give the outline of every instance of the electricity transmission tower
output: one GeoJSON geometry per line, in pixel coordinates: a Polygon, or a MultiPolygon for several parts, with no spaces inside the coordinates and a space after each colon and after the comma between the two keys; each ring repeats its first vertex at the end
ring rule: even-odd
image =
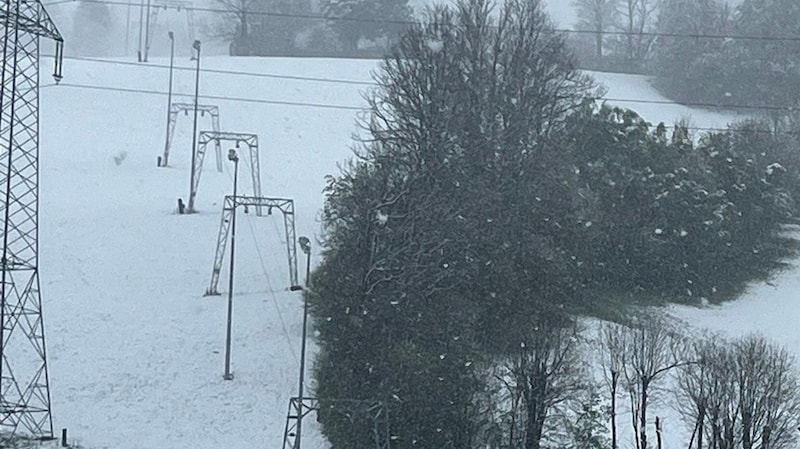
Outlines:
{"type": "Polygon", "coordinates": [[[0,262],[0,422],[0,446],[5,445],[3,440],[24,433],[36,439],[53,439],[53,430],[47,361],[38,269],[38,218],[39,188],[38,184],[39,126],[39,81],[40,37],[56,41],[56,52],[54,77],[57,82],[61,79],[63,38],[39,0],[5,0],[0,7],[0,21],[3,31],[3,52],[0,99],[0,189],[3,238],[0,262]]]}

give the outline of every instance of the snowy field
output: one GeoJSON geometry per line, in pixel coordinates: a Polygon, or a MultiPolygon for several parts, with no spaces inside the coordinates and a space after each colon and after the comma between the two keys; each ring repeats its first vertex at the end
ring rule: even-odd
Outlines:
{"type": "MultiPolygon", "coordinates": [[[[232,191],[232,164],[225,159],[223,174],[215,171],[213,150],[209,150],[197,198],[198,215],[176,215],[176,201],[188,196],[192,117],[180,115],[169,168],[156,168],[156,159],[164,149],[167,96],[134,91],[167,91],[168,73],[161,58],[147,66],[66,60],[62,85],[41,89],[41,270],[55,428],[67,427],[71,438],[88,448],[131,449],[149,448],[194,449],[281,447],[289,397],[296,395],[302,312],[301,294],[288,291],[289,279],[280,213],[256,218],[254,213],[238,214],[232,362],[235,380],[223,381],[228,260],[226,256],[217,297],[203,297],[210,278],[223,197],[232,191]],[[131,91],[98,90],[74,85],[122,89],[131,91]]],[[[201,96],[251,98],[251,102],[201,98],[201,103],[220,107],[222,131],[258,134],[263,195],[295,199],[297,235],[318,236],[325,176],[338,173],[337,164],[347,158],[365,84],[312,81],[204,72],[201,78],[201,96]],[[264,102],[315,103],[316,107],[264,102]]],[[[762,329],[797,352],[797,307],[790,307],[800,286],[800,271],[784,274],[774,287],[758,284],[739,302],[707,310],[676,309],[692,323],[718,328],[762,329]]],[[[369,82],[375,61],[210,58],[201,61],[206,69],[369,82]]],[[[640,111],[652,123],[690,118],[695,127],[723,127],[732,117],[673,105],[619,103],[640,111]]],[[[664,101],[640,76],[596,74],[611,98],[664,101]]],[[[182,69],[175,74],[175,92],[193,93],[194,72],[182,69]]],[[[304,427],[304,448],[325,447],[310,419],[304,427]]],[[[242,153],[239,192],[250,193],[249,168],[242,153]]],[[[42,82],[50,85],[51,60],[44,61],[42,82]]],[[[208,116],[199,118],[199,130],[211,129],[208,116]]],[[[191,69],[193,63],[182,57],[177,64],[191,69]]],[[[304,280],[304,257],[300,254],[300,281],[304,280]]],[[[173,100],[191,102],[184,95],[173,100]]]]}

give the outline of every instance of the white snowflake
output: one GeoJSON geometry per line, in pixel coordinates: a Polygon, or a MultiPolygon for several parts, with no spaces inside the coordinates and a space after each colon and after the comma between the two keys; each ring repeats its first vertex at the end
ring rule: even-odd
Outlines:
{"type": "Polygon", "coordinates": [[[438,53],[439,52],[443,49],[444,45],[443,41],[439,39],[428,39],[426,43],[427,47],[434,53],[438,53]]]}
{"type": "Polygon", "coordinates": [[[389,218],[389,216],[382,211],[378,210],[376,214],[376,219],[378,220],[379,224],[384,225],[386,224],[389,218]]]}

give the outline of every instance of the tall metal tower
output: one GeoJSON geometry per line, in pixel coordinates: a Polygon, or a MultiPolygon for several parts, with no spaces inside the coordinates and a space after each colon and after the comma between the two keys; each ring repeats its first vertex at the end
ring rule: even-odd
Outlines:
{"type": "Polygon", "coordinates": [[[39,0],[0,0],[0,25],[2,29],[2,72],[0,79],[0,217],[2,221],[2,255],[0,259],[0,386],[0,446],[3,439],[23,434],[29,438],[52,439],[53,435],[50,394],[38,271],[39,129],[39,79],[40,37],[56,40],[55,78],[58,82],[61,77],[63,39],[39,0]]]}

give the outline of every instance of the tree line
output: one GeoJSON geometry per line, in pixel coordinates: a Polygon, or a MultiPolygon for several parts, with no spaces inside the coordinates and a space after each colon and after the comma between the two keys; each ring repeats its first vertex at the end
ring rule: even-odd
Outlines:
{"type": "MultiPolygon", "coordinates": [[[[757,335],[725,344],[722,339],[687,339],[665,318],[628,318],[632,306],[680,302],[699,304],[733,298],[750,281],[771,276],[795,250],[783,227],[795,218],[796,141],[758,121],[741,122],[724,131],[696,135],[686,124],[650,124],[632,111],[597,102],[601,94],[591,78],[577,70],[563,35],[554,31],[540,1],[510,0],[495,8],[488,0],[461,0],[452,8],[436,7],[401,36],[375,75],[378,86],[367,95],[370,106],[353,158],[328,180],[323,215],[323,260],[313,273],[309,302],[320,345],[314,371],[316,396],[381,401],[391,410],[391,447],[494,447],[536,449],[548,447],[617,447],[616,400],[628,397],[638,449],[654,446],[649,428],[655,385],[675,377],[702,390],[682,393],[681,404],[704,404],[683,410],[685,421],[695,429],[694,447],[751,449],[757,440],[775,448],[794,442],[792,410],[797,396],[793,364],[786,353],[757,335]],[[608,351],[609,395],[596,394],[607,387],[592,380],[589,339],[579,316],[596,316],[623,323],[599,339],[608,351]],[[748,378],[719,377],[766,365],[782,366],[785,373],[764,388],[764,370],[748,378]],[[733,388],[710,399],[711,384],[733,388]],[[757,342],[750,360],[739,353],[757,342]],[[751,397],[765,413],[748,405],[751,397]],[[610,443],[605,426],[613,425],[610,443]]],[[[375,447],[371,425],[346,413],[321,413],[322,429],[334,447],[375,447]]]]}
{"type": "Polygon", "coordinates": [[[796,131],[797,117],[793,110],[797,102],[794,94],[800,86],[800,41],[795,25],[800,19],[800,5],[790,0],[574,0],[580,32],[570,38],[571,45],[578,55],[583,67],[648,74],[654,76],[657,86],[669,97],[682,102],[701,102],[716,105],[738,107],[747,106],[745,113],[762,113],[770,119],[773,128],[783,131],[796,131]]]}
{"type": "Polygon", "coordinates": [[[215,0],[227,12],[222,19],[215,22],[210,31],[212,36],[231,40],[230,54],[240,56],[315,56],[338,57],[382,57],[395,38],[412,18],[413,11],[406,0],[256,0],[215,0]]]}

